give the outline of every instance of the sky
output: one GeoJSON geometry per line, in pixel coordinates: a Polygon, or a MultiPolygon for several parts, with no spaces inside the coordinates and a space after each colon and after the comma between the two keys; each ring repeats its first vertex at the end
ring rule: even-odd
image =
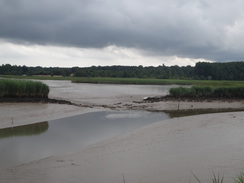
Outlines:
{"type": "Polygon", "coordinates": [[[244,13],[243,9],[244,5],[244,0],[149,0],[45,0],[0,0],[0,65],[3,64],[52,67],[72,67],[76,66],[83,67],[95,66],[124,65],[136,66],[140,65],[147,66],[156,66],[164,64],[168,66],[173,65],[185,66],[190,65],[194,66],[196,62],[203,61],[213,62],[244,61],[244,13]]]}

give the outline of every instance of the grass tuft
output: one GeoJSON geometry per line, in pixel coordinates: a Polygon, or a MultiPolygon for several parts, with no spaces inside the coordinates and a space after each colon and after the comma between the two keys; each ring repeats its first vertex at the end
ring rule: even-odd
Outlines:
{"type": "MultiPolygon", "coordinates": [[[[213,171],[213,174],[212,183],[224,183],[224,176],[220,176],[218,172],[218,175],[216,175],[213,171]]],[[[238,178],[234,178],[234,183],[244,183],[244,173],[242,172],[236,177],[238,178]]],[[[191,172],[194,177],[198,183],[201,183],[201,180],[192,172],[191,172]]]]}
{"type": "Polygon", "coordinates": [[[219,172],[217,178],[214,172],[213,173],[212,183],[223,183],[224,177],[225,176],[220,177],[219,172]]]}
{"type": "MultiPolygon", "coordinates": [[[[217,176],[216,175],[213,171],[213,174],[212,183],[224,183],[224,176],[221,177],[219,174],[219,172],[217,176]]],[[[201,183],[201,180],[192,172],[191,172],[194,177],[197,181],[199,183],[201,183]]]]}
{"type": "Polygon", "coordinates": [[[244,183],[244,173],[243,172],[241,173],[236,177],[238,178],[234,178],[235,183],[244,183]]]}

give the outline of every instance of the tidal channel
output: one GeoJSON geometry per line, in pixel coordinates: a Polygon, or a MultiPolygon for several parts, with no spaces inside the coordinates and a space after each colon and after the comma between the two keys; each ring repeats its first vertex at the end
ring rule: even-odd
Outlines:
{"type": "Polygon", "coordinates": [[[0,129],[0,168],[6,168],[8,167],[26,163],[55,155],[60,155],[65,153],[74,152],[83,148],[86,146],[123,134],[149,124],[171,118],[168,114],[161,112],[133,111],[102,111],[100,112],[94,112],[56,120],[17,127],[2,129],[0,129]]]}

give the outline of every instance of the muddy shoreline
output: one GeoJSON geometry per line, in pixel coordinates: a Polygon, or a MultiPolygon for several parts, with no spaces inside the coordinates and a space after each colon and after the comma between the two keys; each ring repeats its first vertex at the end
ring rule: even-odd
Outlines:
{"type": "MultiPolygon", "coordinates": [[[[183,102],[212,102],[216,101],[229,102],[229,103],[233,102],[240,101],[244,100],[243,98],[200,98],[202,97],[195,98],[197,97],[191,98],[181,98],[173,97],[168,95],[166,96],[160,96],[150,97],[146,97],[141,101],[132,101],[135,103],[145,103],[164,102],[170,101],[183,102]]],[[[0,98],[0,103],[6,103],[4,102],[11,103],[51,103],[60,104],[79,105],[68,100],[57,99],[51,98],[46,98],[26,97],[2,97],[4,98],[0,98]]]]}
{"type": "MultiPolygon", "coordinates": [[[[78,106],[85,107],[100,107],[112,109],[121,108],[118,106],[122,106],[123,102],[116,103],[113,105],[101,104],[103,105],[97,105],[91,104],[93,105],[78,103],[72,102],[68,100],[51,98],[34,98],[28,97],[16,98],[10,97],[6,97],[4,98],[0,98],[0,103],[33,103],[54,104],[62,104],[78,106]]],[[[164,102],[175,102],[182,103],[186,102],[195,103],[199,102],[203,103],[207,103],[222,102],[226,103],[243,102],[244,104],[244,100],[239,98],[230,98],[232,99],[224,98],[178,98],[170,96],[157,96],[155,97],[146,97],[140,101],[131,101],[131,104],[132,102],[134,107],[136,107],[138,103],[139,104],[155,103],[164,102]]],[[[128,105],[126,106],[133,109],[132,105],[128,105]]],[[[178,109],[173,110],[171,111],[180,110],[179,107],[178,109]]],[[[237,109],[236,111],[241,111],[241,109],[237,109]]],[[[231,110],[232,109],[230,106],[230,112],[231,110]]],[[[231,111],[235,111],[235,109],[234,109],[231,111]]],[[[180,109],[183,110],[185,109],[180,109]]]]}
{"type": "Polygon", "coordinates": [[[164,102],[169,101],[186,102],[213,102],[217,101],[228,102],[232,103],[231,102],[243,101],[244,99],[242,98],[224,98],[220,97],[216,98],[210,97],[211,98],[201,97],[194,97],[190,98],[186,97],[181,97],[179,98],[168,95],[166,96],[149,97],[148,97],[143,100],[143,102],[147,102],[150,103],[164,101],[164,102]]]}
{"type": "Polygon", "coordinates": [[[66,100],[62,100],[47,98],[29,98],[31,97],[25,98],[13,98],[7,97],[9,98],[0,98],[0,103],[45,103],[60,104],[75,105],[75,104],[71,102],[66,100]]]}

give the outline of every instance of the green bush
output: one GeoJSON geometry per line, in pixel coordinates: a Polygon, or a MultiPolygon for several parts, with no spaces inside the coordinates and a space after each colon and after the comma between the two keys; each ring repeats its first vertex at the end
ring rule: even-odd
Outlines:
{"type": "Polygon", "coordinates": [[[1,80],[0,81],[0,97],[36,97],[47,98],[48,96],[49,91],[49,87],[45,84],[41,82],[28,81],[22,80],[17,80],[3,79],[1,80]]]}

